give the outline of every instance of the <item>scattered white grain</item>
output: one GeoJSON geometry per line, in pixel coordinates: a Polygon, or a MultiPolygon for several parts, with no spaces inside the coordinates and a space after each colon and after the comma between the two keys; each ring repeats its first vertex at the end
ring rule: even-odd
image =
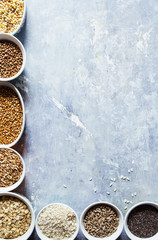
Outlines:
{"type": "Polygon", "coordinates": [[[131,168],[130,171],[133,172],[133,168],[131,168]]]}
{"type": "Polygon", "coordinates": [[[127,206],[126,207],[125,205],[124,210],[127,210],[127,206]]]}
{"type": "Polygon", "coordinates": [[[89,178],[89,181],[92,181],[92,178],[89,178]]]}
{"type": "Polygon", "coordinates": [[[107,195],[110,195],[110,192],[107,192],[107,195]]]}
{"type": "Polygon", "coordinates": [[[97,192],[97,190],[98,189],[94,188],[94,192],[97,192]]]}
{"type": "Polygon", "coordinates": [[[114,188],[114,192],[118,191],[116,190],[118,189],[114,188]]]}
{"type": "Polygon", "coordinates": [[[112,187],[113,183],[114,182],[110,183],[110,187],[112,187]]]}
{"type": "Polygon", "coordinates": [[[128,173],[131,173],[131,170],[128,170],[128,173]]]}
{"type": "Polygon", "coordinates": [[[67,188],[67,186],[65,185],[62,186],[65,188],[67,188]]]}
{"type": "Polygon", "coordinates": [[[130,181],[130,179],[129,178],[125,178],[128,180],[126,181],[130,181]]]}
{"type": "Polygon", "coordinates": [[[135,196],[138,194],[135,192],[134,195],[135,196]]]}

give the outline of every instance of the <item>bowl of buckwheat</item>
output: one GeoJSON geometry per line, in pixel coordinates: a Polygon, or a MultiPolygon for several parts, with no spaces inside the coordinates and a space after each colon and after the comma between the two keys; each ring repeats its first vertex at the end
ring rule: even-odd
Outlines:
{"type": "Polygon", "coordinates": [[[17,188],[22,182],[25,176],[25,165],[24,161],[22,157],[16,150],[9,148],[8,148],[2,147],[4,148],[0,148],[0,192],[8,192],[13,190],[17,188]]]}
{"type": "Polygon", "coordinates": [[[7,82],[0,82],[0,147],[11,147],[15,145],[20,139],[23,133],[25,124],[25,114],[24,103],[21,95],[17,88],[12,84],[7,82]]]}
{"type": "Polygon", "coordinates": [[[10,192],[2,192],[4,193],[0,193],[0,240],[8,239],[17,240],[27,240],[30,236],[32,233],[34,229],[35,219],[35,215],[33,209],[29,200],[25,197],[16,193],[10,192]]]}
{"type": "Polygon", "coordinates": [[[23,71],[25,66],[26,60],[26,55],[25,50],[21,42],[15,37],[10,34],[6,33],[0,33],[0,50],[1,48],[0,55],[1,64],[0,73],[0,81],[10,81],[18,77],[23,71]]]}
{"type": "Polygon", "coordinates": [[[67,205],[62,203],[53,203],[46,206],[41,210],[37,216],[36,221],[35,228],[36,226],[36,231],[38,235],[41,240],[48,240],[52,239],[53,240],[58,239],[63,240],[67,239],[68,240],[74,240],[76,237],[78,233],[79,229],[79,222],[78,217],[75,211],[67,205]]]}
{"type": "Polygon", "coordinates": [[[86,208],[84,210],[82,213],[80,220],[80,224],[82,232],[85,237],[90,240],[99,240],[97,239],[104,240],[116,240],[120,235],[123,229],[123,216],[121,212],[114,204],[107,202],[95,202],[90,205],[86,208]]]}
{"type": "Polygon", "coordinates": [[[7,0],[3,1],[0,1],[0,10],[1,20],[0,29],[0,33],[6,33],[13,34],[13,35],[19,32],[24,24],[25,20],[26,12],[26,0],[7,0]]]}

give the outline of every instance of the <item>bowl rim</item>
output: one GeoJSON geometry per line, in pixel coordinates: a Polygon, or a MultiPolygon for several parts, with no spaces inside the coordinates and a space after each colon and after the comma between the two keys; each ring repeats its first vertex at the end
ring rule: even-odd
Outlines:
{"type": "MultiPolygon", "coordinates": [[[[11,192],[1,192],[0,195],[0,197],[4,196],[8,196],[17,198],[25,203],[30,211],[31,215],[31,223],[29,229],[21,236],[17,238],[11,239],[14,240],[27,240],[31,235],[34,229],[35,223],[35,214],[32,206],[29,200],[24,196],[20,194],[11,192]]],[[[5,240],[7,239],[1,238],[0,239],[1,240],[5,240]]]]}
{"type": "Polygon", "coordinates": [[[25,109],[23,99],[18,89],[12,84],[8,82],[0,82],[0,86],[9,87],[13,90],[14,90],[18,97],[19,97],[23,112],[23,121],[22,125],[21,130],[18,137],[15,139],[16,140],[8,144],[0,144],[0,147],[13,147],[20,139],[23,133],[25,125],[25,109]]]}
{"type": "Polygon", "coordinates": [[[0,33],[0,41],[4,40],[13,42],[14,43],[18,46],[22,54],[23,60],[23,61],[22,65],[20,69],[16,74],[11,77],[3,78],[0,77],[0,81],[3,82],[5,82],[13,80],[17,78],[23,71],[25,67],[26,61],[26,54],[25,49],[23,45],[18,38],[17,38],[11,34],[7,33],[0,33]]]}
{"type": "Polygon", "coordinates": [[[80,218],[80,224],[81,230],[83,234],[87,239],[92,240],[115,240],[119,237],[122,232],[123,228],[123,215],[119,208],[117,206],[110,202],[106,201],[98,201],[100,202],[95,202],[87,206],[83,211],[80,218]],[[116,211],[119,217],[119,224],[117,229],[113,234],[108,237],[101,238],[95,237],[91,235],[85,230],[83,222],[85,216],[88,210],[93,207],[98,205],[102,205],[101,204],[110,206],[111,207],[116,211]]]}
{"type": "Polygon", "coordinates": [[[129,214],[137,207],[144,205],[150,205],[158,209],[158,203],[150,201],[144,201],[140,202],[132,206],[128,211],[125,216],[124,221],[124,228],[125,232],[130,239],[135,240],[157,240],[158,238],[158,234],[157,232],[154,236],[147,238],[141,238],[136,236],[129,230],[127,222],[128,220],[129,214]]]}
{"type": "Polygon", "coordinates": [[[79,230],[79,219],[77,213],[68,205],[63,203],[57,202],[53,202],[55,203],[51,203],[46,205],[41,209],[37,215],[35,222],[35,227],[37,234],[38,235],[40,239],[45,240],[50,240],[50,238],[49,238],[43,234],[38,225],[38,218],[42,211],[46,208],[52,205],[60,205],[68,207],[72,210],[70,211],[73,211],[76,217],[76,224],[77,228],[74,234],[69,238],[66,240],[73,240],[77,237],[79,230]]]}
{"type": "Polygon", "coordinates": [[[23,181],[25,176],[26,170],[26,168],[24,160],[20,154],[14,149],[6,147],[0,147],[0,151],[2,149],[7,149],[12,151],[18,155],[21,161],[23,166],[23,170],[21,176],[18,181],[11,185],[7,187],[0,187],[0,193],[6,191],[4,192],[8,192],[16,189],[23,181]]]}

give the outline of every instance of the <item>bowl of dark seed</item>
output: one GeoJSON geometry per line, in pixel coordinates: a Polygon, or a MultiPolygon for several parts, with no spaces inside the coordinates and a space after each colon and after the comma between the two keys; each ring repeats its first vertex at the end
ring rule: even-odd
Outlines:
{"type": "Polygon", "coordinates": [[[0,147],[11,147],[17,143],[21,137],[24,130],[25,122],[25,113],[23,100],[20,93],[16,87],[10,83],[6,82],[0,82],[0,147]]]}
{"type": "Polygon", "coordinates": [[[26,0],[1,0],[0,3],[0,14],[1,18],[0,25],[0,33],[7,33],[14,34],[18,33],[21,29],[25,21],[26,11],[26,0]]]}
{"type": "Polygon", "coordinates": [[[133,208],[130,208],[125,217],[124,226],[125,231],[128,237],[133,240],[140,240],[144,239],[149,240],[147,239],[153,240],[157,240],[158,238],[158,205],[157,203],[149,202],[141,202],[131,207],[133,208]]]}
{"type": "Polygon", "coordinates": [[[8,239],[17,240],[26,240],[29,238],[33,231],[35,222],[35,215],[32,207],[31,204],[27,198],[21,195],[15,193],[9,192],[10,193],[3,192],[5,193],[0,193],[0,240],[8,239]]]}
{"type": "Polygon", "coordinates": [[[6,192],[11,191],[17,188],[22,182],[25,176],[25,164],[23,159],[19,153],[13,149],[9,148],[0,148],[0,192],[6,192]]]}
{"type": "Polygon", "coordinates": [[[87,239],[92,240],[102,239],[109,240],[116,240],[120,235],[123,229],[123,216],[121,212],[116,206],[111,203],[105,202],[95,202],[87,207],[83,212],[80,219],[80,224],[82,232],[87,239]]]}
{"type": "Polygon", "coordinates": [[[26,60],[26,55],[25,50],[21,42],[15,37],[9,34],[5,33],[0,33],[0,61],[1,65],[0,70],[0,81],[10,81],[18,77],[23,71],[25,66],[26,60]]]}
{"type": "Polygon", "coordinates": [[[36,227],[36,231],[38,235],[41,240],[51,240],[74,240],[76,237],[78,233],[79,229],[79,222],[78,217],[75,211],[67,205],[66,205],[62,203],[53,203],[46,206],[41,210],[37,216],[35,225],[36,227]]]}

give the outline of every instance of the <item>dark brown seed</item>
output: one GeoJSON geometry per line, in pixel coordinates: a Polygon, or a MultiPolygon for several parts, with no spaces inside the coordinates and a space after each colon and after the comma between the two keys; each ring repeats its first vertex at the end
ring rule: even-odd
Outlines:
{"type": "Polygon", "coordinates": [[[22,67],[23,59],[22,53],[19,47],[14,43],[10,41],[2,41],[1,39],[0,44],[0,77],[3,78],[8,78],[13,76],[17,74],[21,68],[22,67]]]}

